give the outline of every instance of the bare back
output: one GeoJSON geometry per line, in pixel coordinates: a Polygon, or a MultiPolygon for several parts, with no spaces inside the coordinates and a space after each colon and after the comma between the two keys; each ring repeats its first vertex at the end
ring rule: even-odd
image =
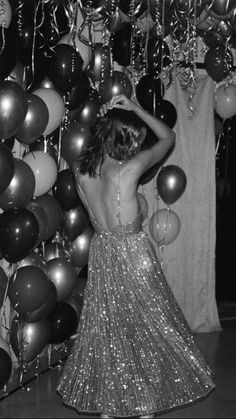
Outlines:
{"type": "Polygon", "coordinates": [[[77,191],[81,199],[102,229],[109,231],[117,225],[129,223],[134,220],[138,212],[137,190],[138,178],[137,174],[133,168],[131,161],[121,162],[112,158],[107,157],[103,163],[100,176],[90,177],[87,175],[81,175],[75,163],[73,166],[73,172],[75,176],[77,191]]]}

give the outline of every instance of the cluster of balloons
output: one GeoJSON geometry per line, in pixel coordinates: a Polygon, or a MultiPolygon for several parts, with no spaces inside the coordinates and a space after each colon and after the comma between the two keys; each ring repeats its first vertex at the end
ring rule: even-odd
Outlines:
{"type": "MultiPolygon", "coordinates": [[[[55,242],[56,243],[50,243],[46,246],[44,258],[39,252],[33,251],[20,261],[16,270],[10,277],[8,283],[7,295],[16,314],[12,320],[10,327],[9,342],[12,349],[22,365],[26,367],[37,357],[48,344],[59,344],[64,342],[76,333],[82,309],[83,301],[83,291],[86,285],[86,278],[81,277],[78,273],[81,269],[78,271],[72,262],[69,251],[65,251],[65,247],[55,242]]],[[[4,376],[4,385],[8,380],[10,376],[4,376]]]]}
{"type": "Polygon", "coordinates": [[[173,204],[179,199],[186,189],[187,180],[185,172],[179,166],[171,164],[173,165],[167,165],[162,167],[157,176],[156,181],[157,190],[159,195],[165,204],[167,204],[167,208],[157,210],[151,217],[149,223],[149,229],[152,237],[159,246],[166,246],[175,240],[180,231],[181,225],[179,217],[176,212],[168,207],[173,204]]]}

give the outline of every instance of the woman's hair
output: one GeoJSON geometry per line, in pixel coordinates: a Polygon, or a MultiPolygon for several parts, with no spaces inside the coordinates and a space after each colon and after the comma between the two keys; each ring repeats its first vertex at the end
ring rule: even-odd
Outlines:
{"type": "Polygon", "coordinates": [[[99,173],[102,164],[107,154],[113,158],[119,160],[128,160],[140,151],[141,145],[141,141],[139,141],[141,130],[145,125],[133,112],[119,109],[113,109],[107,112],[106,116],[98,119],[94,126],[91,127],[91,136],[84,140],[80,155],[77,161],[79,165],[79,170],[81,174],[89,173],[89,176],[94,176],[99,173]]]}

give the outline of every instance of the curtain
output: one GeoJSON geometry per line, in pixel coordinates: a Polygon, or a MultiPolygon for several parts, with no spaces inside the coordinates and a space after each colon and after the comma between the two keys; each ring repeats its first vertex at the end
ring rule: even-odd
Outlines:
{"type": "MultiPolygon", "coordinates": [[[[187,183],[184,193],[170,207],[180,218],[180,230],[176,238],[161,250],[154,241],[166,278],[193,332],[200,333],[221,330],[215,296],[215,261],[216,227],[215,164],[214,100],[214,81],[207,75],[200,75],[197,79],[196,87],[190,104],[188,91],[182,87],[177,76],[173,80],[170,87],[166,89],[164,99],[170,101],[175,107],[177,111],[177,121],[173,129],[176,134],[176,145],[174,150],[163,165],[176,165],[183,169],[186,175],[187,183]]],[[[156,187],[156,179],[159,172],[151,181],[140,187],[140,191],[144,196],[148,204],[148,215],[144,229],[150,234],[149,221],[154,212],[167,206],[158,195],[156,187]]]]}

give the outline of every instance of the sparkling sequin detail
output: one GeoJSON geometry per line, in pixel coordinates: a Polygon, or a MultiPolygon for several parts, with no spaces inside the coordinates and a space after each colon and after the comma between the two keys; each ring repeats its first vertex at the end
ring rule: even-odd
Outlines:
{"type": "Polygon", "coordinates": [[[95,232],[90,246],[88,279],[84,297],[84,302],[76,339],[64,369],[57,389],[65,404],[82,413],[101,413],[118,417],[136,416],[160,412],[185,405],[207,395],[214,387],[211,371],[195,343],[194,338],[184,317],[161,270],[155,251],[150,239],[141,227],[141,213],[132,222],[114,227],[111,231],[104,231],[91,216],[95,232]]]}

